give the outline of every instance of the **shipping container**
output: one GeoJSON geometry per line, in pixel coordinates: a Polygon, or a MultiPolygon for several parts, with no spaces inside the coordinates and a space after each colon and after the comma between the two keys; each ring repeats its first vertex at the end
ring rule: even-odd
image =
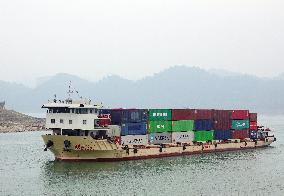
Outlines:
{"type": "Polygon", "coordinates": [[[252,139],[257,139],[258,137],[257,131],[253,130],[250,130],[249,133],[249,137],[252,139]]]}
{"type": "Polygon", "coordinates": [[[208,131],[195,131],[194,134],[194,141],[210,141],[214,139],[214,131],[212,130],[208,131]]]}
{"type": "Polygon", "coordinates": [[[232,132],[229,128],[229,130],[214,130],[214,140],[225,140],[232,139],[232,132]]]}
{"type": "Polygon", "coordinates": [[[230,128],[238,130],[246,129],[249,129],[250,127],[250,125],[249,120],[232,120],[232,127],[230,128]]]}
{"type": "Polygon", "coordinates": [[[213,128],[213,120],[209,120],[203,119],[204,120],[197,119],[199,120],[195,120],[194,123],[194,130],[198,131],[203,130],[212,130],[213,128]]]}
{"type": "Polygon", "coordinates": [[[154,133],[171,132],[172,130],[172,121],[149,121],[148,127],[149,133],[154,133]]]}
{"type": "Polygon", "coordinates": [[[116,124],[118,125],[124,123],[144,122],[147,122],[148,118],[148,111],[145,109],[112,109],[110,112],[111,116],[112,124],[116,124]]]}
{"type": "Polygon", "coordinates": [[[117,137],[121,135],[121,126],[117,125],[109,125],[108,128],[109,128],[108,137],[112,137],[115,136],[117,137]]]}
{"type": "Polygon", "coordinates": [[[166,133],[153,133],[149,134],[149,143],[153,144],[157,144],[172,143],[172,133],[168,133],[170,132],[166,133]]]}
{"type": "Polygon", "coordinates": [[[258,130],[257,123],[258,122],[250,122],[250,130],[256,130],[254,131],[258,130]]]}
{"type": "Polygon", "coordinates": [[[172,113],[171,109],[149,109],[149,120],[152,121],[170,121],[172,118],[172,113]]]}
{"type": "Polygon", "coordinates": [[[193,109],[172,109],[172,120],[195,120],[195,110],[193,109]]]}
{"type": "Polygon", "coordinates": [[[99,109],[99,112],[97,113],[102,114],[111,114],[111,109],[99,109]]]}
{"type": "Polygon", "coordinates": [[[172,135],[172,142],[174,143],[178,142],[182,143],[186,143],[194,141],[194,133],[193,131],[189,131],[187,132],[173,132],[172,135]]]}
{"type": "Polygon", "coordinates": [[[231,111],[229,110],[213,110],[213,120],[214,118],[213,125],[213,129],[216,130],[227,130],[231,129],[231,111]]]}
{"type": "Polygon", "coordinates": [[[147,134],[147,123],[143,122],[141,123],[125,123],[121,125],[121,135],[125,136],[126,135],[143,135],[147,134]]]}
{"type": "Polygon", "coordinates": [[[192,120],[180,120],[178,121],[172,121],[172,131],[175,132],[190,131],[192,131],[194,128],[194,121],[192,120]]]}
{"type": "Polygon", "coordinates": [[[247,130],[233,130],[232,133],[233,139],[242,139],[249,138],[249,131],[247,130]]]}
{"type": "Polygon", "coordinates": [[[147,145],[148,143],[148,135],[128,135],[126,136],[121,136],[121,144],[124,145],[147,145]]]}
{"type": "Polygon", "coordinates": [[[212,110],[210,109],[195,109],[194,111],[195,115],[195,119],[212,119],[213,115],[212,114],[212,110]]]}
{"type": "Polygon", "coordinates": [[[230,119],[217,119],[219,120],[214,120],[213,125],[213,129],[216,130],[227,130],[231,129],[231,125],[232,123],[230,119]]]}
{"type": "Polygon", "coordinates": [[[249,119],[249,110],[232,110],[231,117],[231,119],[238,120],[244,120],[249,119]]]}
{"type": "Polygon", "coordinates": [[[213,119],[216,120],[226,119],[230,119],[231,117],[231,110],[212,110],[213,115],[213,119]]]}
{"type": "Polygon", "coordinates": [[[251,122],[257,122],[257,113],[250,113],[249,116],[251,122]]]}

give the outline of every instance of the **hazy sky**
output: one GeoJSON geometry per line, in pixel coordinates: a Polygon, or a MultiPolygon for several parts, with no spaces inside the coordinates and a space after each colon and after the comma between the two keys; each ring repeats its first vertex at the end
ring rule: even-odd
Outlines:
{"type": "Polygon", "coordinates": [[[144,0],[138,1],[132,0],[5,0],[0,0],[0,80],[13,81],[19,81],[30,84],[34,78],[64,72],[78,75],[90,80],[95,80],[109,74],[118,74],[127,78],[134,79],[149,75],[171,66],[178,65],[198,66],[207,69],[214,68],[247,73],[263,76],[274,76],[284,71],[284,0],[278,0],[144,0]]]}

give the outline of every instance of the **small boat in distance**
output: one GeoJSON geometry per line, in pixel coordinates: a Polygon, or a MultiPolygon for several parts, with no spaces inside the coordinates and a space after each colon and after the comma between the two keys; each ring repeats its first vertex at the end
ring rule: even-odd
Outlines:
{"type": "Polygon", "coordinates": [[[42,136],[45,144],[45,152],[48,148],[54,155],[56,160],[69,161],[113,161],[132,160],[176,156],[190,155],[194,154],[241,150],[266,147],[273,143],[276,139],[269,129],[257,125],[257,113],[251,113],[247,110],[225,110],[203,109],[106,109],[100,104],[94,104],[89,100],[82,100],[74,101],[69,94],[69,98],[63,101],[54,99],[41,107],[47,109],[46,118],[46,129],[51,130],[53,134],[47,134],[42,136]]]}

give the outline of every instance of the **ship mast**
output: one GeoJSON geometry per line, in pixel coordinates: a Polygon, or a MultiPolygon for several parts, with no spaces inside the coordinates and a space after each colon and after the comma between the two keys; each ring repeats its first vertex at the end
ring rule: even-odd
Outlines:
{"type": "Polygon", "coordinates": [[[67,100],[66,98],[66,103],[68,103],[72,104],[72,99],[71,95],[73,94],[73,90],[71,90],[71,87],[72,83],[73,82],[69,81],[68,92],[67,90],[68,96],[67,100]]]}

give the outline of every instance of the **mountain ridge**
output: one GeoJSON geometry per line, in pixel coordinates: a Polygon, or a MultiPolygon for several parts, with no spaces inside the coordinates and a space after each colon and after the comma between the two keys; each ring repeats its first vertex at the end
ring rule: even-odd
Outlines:
{"type": "Polygon", "coordinates": [[[142,108],[161,107],[172,108],[177,107],[182,108],[186,107],[195,108],[221,108],[225,109],[242,108],[248,108],[257,112],[268,113],[283,114],[282,108],[284,108],[284,80],[277,78],[262,78],[251,75],[244,74],[222,75],[196,67],[178,66],[174,66],[153,75],[134,81],[123,78],[117,75],[111,75],[103,78],[96,82],[89,81],[74,75],[63,73],[52,76],[34,88],[30,88],[16,85],[9,85],[0,81],[0,100],[5,100],[8,107],[19,111],[30,112],[41,112],[40,106],[56,94],[58,98],[66,98],[70,80],[72,84],[79,93],[75,98],[84,97],[103,103],[107,106],[112,107],[121,107],[142,108]]]}

